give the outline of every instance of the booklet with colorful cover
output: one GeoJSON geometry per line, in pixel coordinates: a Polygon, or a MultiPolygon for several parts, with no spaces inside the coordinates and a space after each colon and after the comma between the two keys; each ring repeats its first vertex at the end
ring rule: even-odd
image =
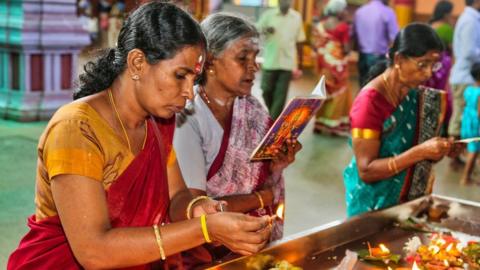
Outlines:
{"type": "Polygon", "coordinates": [[[282,149],[285,145],[285,141],[289,138],[297,138],[302,132],[310,120],[316,113],[327,97],[325,83],[325,78],[323,75],[310,96],[306,96],[296,97],[290,101],[280,115],[273,124],[258,146],[253,152],[250,157],[250,161],[273,159],[275,149],[282,149]]]}

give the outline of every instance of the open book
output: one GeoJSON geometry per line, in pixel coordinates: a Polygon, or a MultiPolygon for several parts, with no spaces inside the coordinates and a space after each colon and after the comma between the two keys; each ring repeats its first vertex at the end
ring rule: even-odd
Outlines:
{"type": "Polygon", "coordinates": [[[274,156],[274,150],[278,149],[282,151],[287,149],[281,149],[285,147],[285,141],[289,138],[297,138],[302,132],[310,120],[316,113],[327,97],[325,83],[325,78],[323,75],[311,94],[312,95],[306,96],[296,97],[290,101],[277,119],[273,124],[258,146],[253,152],[250,157],[250,161],[272,159],[274,156]]]}

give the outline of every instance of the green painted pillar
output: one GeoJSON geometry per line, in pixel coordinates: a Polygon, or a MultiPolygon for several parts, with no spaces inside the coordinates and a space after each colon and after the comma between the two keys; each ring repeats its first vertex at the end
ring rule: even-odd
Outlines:
{"type": "Polygon", "coordinates": [[[8,69],[8,55],[5,50],[0,50],[0,69],[1,67],[0,76],[0,91],[6,91],[7,87],[9,85],[9,81],[8,74],[9,76],[8,69]]]}

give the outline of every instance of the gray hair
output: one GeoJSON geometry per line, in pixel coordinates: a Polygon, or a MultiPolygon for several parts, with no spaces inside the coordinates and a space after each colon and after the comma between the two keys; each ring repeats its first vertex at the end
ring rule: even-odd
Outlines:
{"type": "Polygon", "coordinates": [[[324,15],[331,16],[335,16],[339,14],[341,12],[347,7],[347,3],[346,0],[329,0],[325,7],[324,8],[324,15]]]}
{"type": "Polygon", "coordinates": [[[201,22],[201,27],[207,40],[207,51],[214,56],[218,56],[228,48],[233,43],[241,38],[252,37],[259,37],[258,31],[248,18],[237,14],[222,12],[211,14],[201,22]]]}

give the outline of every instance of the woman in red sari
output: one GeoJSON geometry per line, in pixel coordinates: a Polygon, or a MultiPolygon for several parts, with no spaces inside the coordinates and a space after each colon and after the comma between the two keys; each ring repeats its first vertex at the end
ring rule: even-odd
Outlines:
{"type": "MultiPolygon", "coordinates": [[[[118,46],[99,59],[86,65],[84,74],[80,76],[80,91],[74,96],[77,100],[60,108],[50,121],[39,142],[36,190],[36,212],[28,221],[30,230],[10,257],[6,269],[109,269],[113,268],[146,269],[166,267],[171,264],[159,260],[210,241],[219,242],[240,253],[248,255],[259,250],[266,243],[270,233],[269,219],[230,213],[217,213],[218,202],[205,198],[193,198],[183,181],[172,145],[174,114],[183,108],[187,99],[191,99],[193,82],[201,71],[205,52],[205,39],[198,24],[185,12],[171,4],[152,2],[140,7],[129,16],[119,35],[118,46]]],[[[180,267],[182,262],[174,260],[180,267]]]]}

